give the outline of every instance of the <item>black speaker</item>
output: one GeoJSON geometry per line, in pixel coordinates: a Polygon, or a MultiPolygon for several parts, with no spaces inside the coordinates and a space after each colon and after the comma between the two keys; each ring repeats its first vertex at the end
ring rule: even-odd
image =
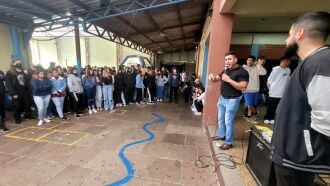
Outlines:
{"type": "Polygon", "coordinates": [[[246,165],[248,169],[258,184],[258,185],[267,186],[276,186],[276,177],[273,163],[270,156],[271,154],[271,149],[269,145],[261,138],[259,136],[253,129],[250,135],[248,148],[246,160],[246,165]]]}

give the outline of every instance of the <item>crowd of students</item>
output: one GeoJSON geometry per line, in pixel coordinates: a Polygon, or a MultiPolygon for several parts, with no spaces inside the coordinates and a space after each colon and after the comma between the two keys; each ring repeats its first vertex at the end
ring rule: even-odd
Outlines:
{"type": "Polygon", "coordinates": [[[181,86],[186,93],[185,100],[192,96],[192,87],[190,82],[195,79],[189,79],[186,72],[180,73],[174,68],[170,71],[164,68],[158,69],[147,68],[144,74],[140,65],[129,67],[119,67],[117,72],[115,67],[110,68],[106,67],[101,68],[86,66],[78,75],[78,69],[74,67],[63,68],[52,63],[48,69],[45,69],[40,66],[36,66],[34,70],[25,70],[18,59],[11,63],[11,69],[5,74],[0,71],[0,104],[1,124],[0,126],[3,131],[8,131],[5,125],[5,93],[10,98],[14,117],[16,124],[21,124],[23,116],[26,119],[34,119],[32,112],[36,107],[38,118],[38,126],[48,123],[56,115],[62,120],[69,120],[68,114],[72,112],[76,118],[80,118],[83,110],[88,110],[89,115],[102,110],[110,112],[114,112],[114,108],[125,106],[133,103],[138,105],[146,103],[153,104],[156,102],[162,102],[167,98],[171,104],[173,99],[176,104],[178,101],[178,92],[181,86]]]}

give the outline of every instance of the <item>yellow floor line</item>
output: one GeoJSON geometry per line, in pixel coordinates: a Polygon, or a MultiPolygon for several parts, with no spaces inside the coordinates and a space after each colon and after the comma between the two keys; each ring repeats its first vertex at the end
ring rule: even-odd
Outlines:
{"type": "MultiPolygon", "coordinates": [[[[88,133],[76,131],[70,131],[51,129],[57,126],[50,128],[32,127],[31,125],[31,127],[27,127],[6,135],[4,136],[7,137],[17,139],[32,141],[37,142],[44,142],[52,144],[57,144],[69,146],[72,146],[76,144],[82,140],[84,138],[89,135],[88,133]],[[79,139],[75,141],[70,144],[66,143],[62,143],[48,140],[44,140],[41,138],[44,138],[52,134],[56,133],[57,132],[66,133],[79,134],[83,134],[83,136],[79,137],[79,139]],[[14,135],[15,134],[24,131],[30,129],[34,129],[52,131],[38,138],[30,138],[22,137],[14,135]]],[[[59,125],[61,125],[60,123],[59,125]]]]}

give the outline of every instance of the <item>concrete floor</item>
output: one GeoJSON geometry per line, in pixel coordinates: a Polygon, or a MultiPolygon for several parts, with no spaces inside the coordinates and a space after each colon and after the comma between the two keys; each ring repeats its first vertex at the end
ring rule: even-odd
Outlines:
{"type": "Polygon", "coordinates": [[[218,185],[218,180],[213,167],[200,169],[195,166],[195,162],[200,155],[210,155],[210,149],[206,135],[201,129],[201,116],[195,116],[185,104],[160,103],[153,105],[132,105],[119,109],[114,113],[99,112],[93,115],[84,114],[82,118],[78,119],[71,117],[71,121],[63,122],[55,119],[50,123],[37,128],[37,120],[26,121],[19,125],[12,124],[8,120],[7,125],[11,130],[9,134],[0,134],[0,186],[15,186],[54,185],[58,186],[73,185],[100,186],[112,183],[126,176],[126,168],[118,156],[118,152],[126,144],[149,137],[142,129],[143,124],[157,119],[150,113],[154,112],[165,118],[165,122],[148,127],[156,135],[154,140],[129,148],[125,154],[132,163],[135,170],[134,178],[126,185],[139,186],[173,186],[184,185],[195,186],[218,185]]]}

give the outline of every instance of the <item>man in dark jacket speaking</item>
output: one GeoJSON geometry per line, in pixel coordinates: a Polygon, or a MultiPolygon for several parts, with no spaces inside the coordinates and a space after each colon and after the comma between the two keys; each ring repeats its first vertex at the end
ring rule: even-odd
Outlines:
{"type": "Polygon", "coordinates": [[[277,180],[277,185],[284,186],[313,186],[314,173],[330,174],[330,88],[330,48],[324,45],[327,39],[330,31],[330,14],[327,12],[314,12],[305,14],[301,17],[292,25],[286,42],[287,47],[284,55],[289,58],[297,54],[301,58],[302,63],[293,73],[286,87],[279,105],[275,121],[272,143],[272,158],[275,164],[275,168],[277,180]]]}

